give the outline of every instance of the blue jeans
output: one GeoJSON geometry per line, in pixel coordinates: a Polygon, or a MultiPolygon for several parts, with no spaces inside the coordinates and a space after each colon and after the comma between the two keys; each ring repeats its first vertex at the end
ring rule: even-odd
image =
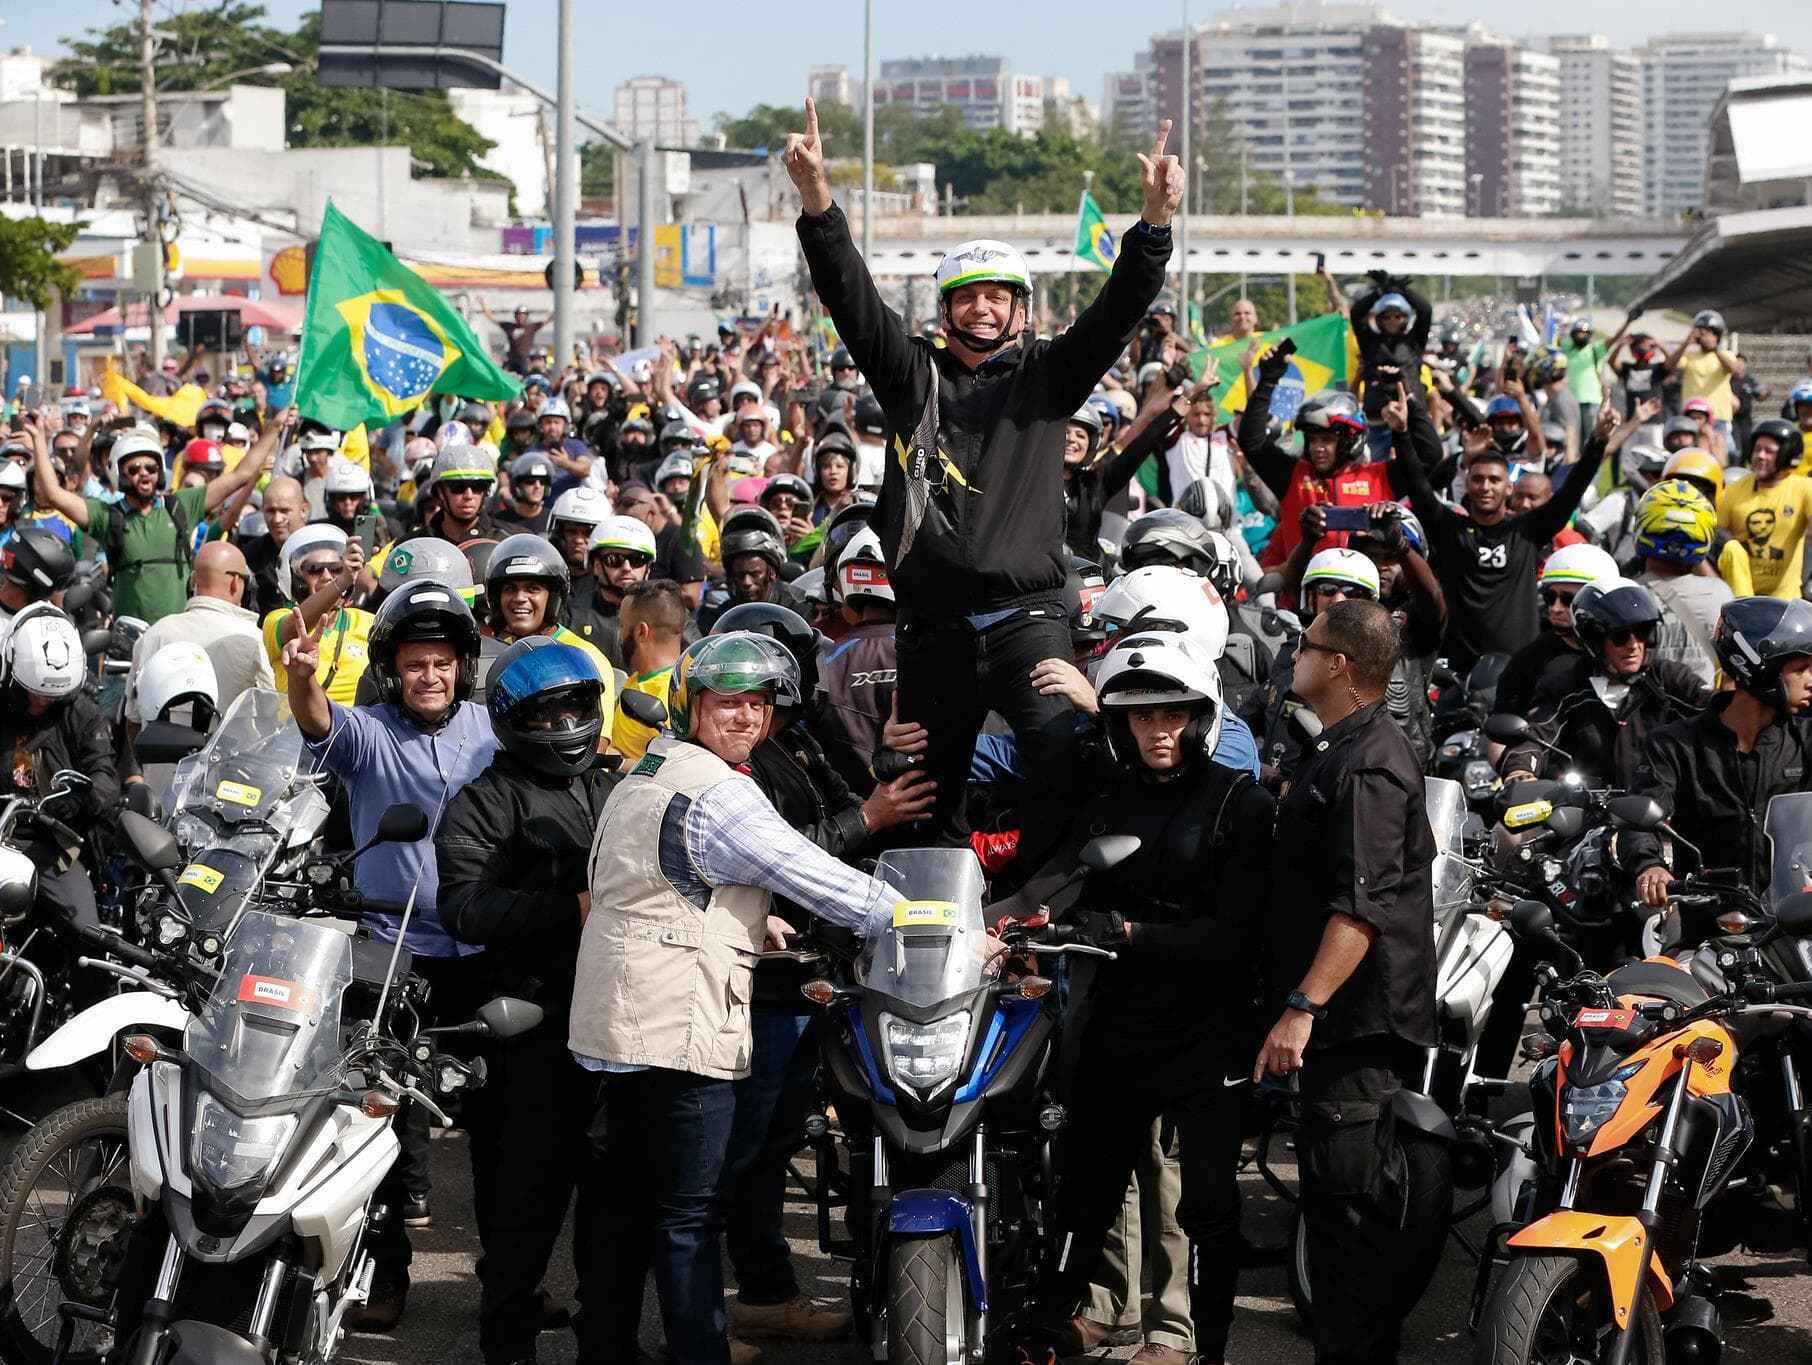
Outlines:
{"type": "Polygon", "coordinates": [[[734,1083],[735,1105],[728,1156],[722,1175],[726,1249],[737,1281],[739,1301],[753,1306],[787,1303],[800,1294],[782,1224],[788,1163],[805,1142],[804,1121],[812,1091],[817,1058],[815,1046],[801,1044],[812,1018],[783,1011],[754,1009],[751,1074],[734,1083]]]}
{"type": "Polygon", "coordinates": [[[729,1365],[719,1240],[722,1219],[718,1190],[733,1121],[733,1083],[669,1070],[605,1075],[603,1087],[604,1162],[596,1213],[584,1231],[590,1246],[581,1261],[579,1356],[582,1365],[635,1365],[645,1279],[652,1266],[672,1365],[729,1365]]]}

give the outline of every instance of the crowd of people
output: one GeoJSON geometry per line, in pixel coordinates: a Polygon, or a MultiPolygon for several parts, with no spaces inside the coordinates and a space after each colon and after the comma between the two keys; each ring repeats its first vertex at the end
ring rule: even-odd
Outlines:
{"type": "MultiPolygon", "coordinates": [[[[783,157],[803,201],[798,240],[838,344],[826,353],[775,318],[586,373],[538,366],[527,312],[502,325],[521,397],[491,404],[440,394],[351,450],[278,375],[229,379],[185,427],[76,400],[14,415],[0,444],[0,742],[11,792],[72,766],[92,777],[82,831],[104,825],[142,771],[133,740],[206,672],[220,705],[252,687],[281,690],[317,764],[338,779],[356,847],[395,801],[443,812],[428,839],[364,852],[356,874],[373,934],[404,938],[445,1020],[504,990],[547,1010],[541,1029],[488,1047],[490,1081],[464,1100],[479,1232],[480,1348],[487,1365],[533,1360],[537,1334],[567,1316],[540,1286],[575,1195],[581,1360],[633,1361],[645,1279],[653,1273],[671,1359],[693,1365],[757,1360],[761,1338],[845,1336],[851,1314],[801,1294],[781,1225],[788,1162],[801,1145],[815,1057],[806,1002],[763,988],[762,953],[824,929],[859,932],[900,895],[864,870],[882,850],[928,844],[973,847],[1004,915],[1054,912],[1120,953],[1093,990],[1034,1326],[1028,1351],[1072,1355],[1137,1324],[1143,1365],[1225,1358],[1242,1247],[1237,1166],[1258,1082],[1298,1086],[1297,1151],[1312,1258],[1343,1273],[1316,1282],[1316,1360],[1394,1360],[1393,1257],[1405,1188],[1390,1101],[1435,1038],[1429,824],[1422,800],[1435,695],[1483,662],[1497,670],[1498,708],[1530,717],[1540,738],[1503,756],[1506,776],[1543,774],[1560,749],[1591,786],[1656,791],[1708,860],[1767,871],[1757,832],[1768,795],[1811,785],[1812,607],[1805,600],[1812,379],[1793,388],[1782,416],[1737,420],[1744,363],[1710,309],[1671,352],[1630,322],[1603,340],[1582,320],[1553,348],[1466,348],[1407,279],[1379,272],[1348,296],[1357,372],[1280,417],[1289,348],[1250,349],[1232,421],[1162,291],[1184,176],[1162,133],[1141,160],[1143,205],[1097,298],[1056,336],[1031,330],[1032,277],[1010,243],[965,241],[942,258],[936,337],[910,333],[876,290],[829,188],[811,105],[783,157]],[[112,651],[131,660],[120,710],[102,715],[68,591],[104,566],[112,651]],[[1124,1272],[1141,1194],[1179,1226],[1188,1253],[1161,1257],[1144,1321],[1124,1272]],[[1139,836],[1131,858],[1077,881],[1079,848],[1103,832],[1139,836]],[[720,1241],[736,1283],[726,1314],[720,1241]]],[[[396,1331],[407,1313],[409,1231],[434,1217],[420,1115],[372,1216],[376,1282],[349,1329],[396,1331]]],[[[59,916],[97,915],[81,864],[40,882],[59,916]]],[[[1655,905],[1673,874],[1657,844],[1639,871],[1655,905]]],[[[1231,335],[1256,336],[1257,312],[1240,300],[1231,335]]]]}

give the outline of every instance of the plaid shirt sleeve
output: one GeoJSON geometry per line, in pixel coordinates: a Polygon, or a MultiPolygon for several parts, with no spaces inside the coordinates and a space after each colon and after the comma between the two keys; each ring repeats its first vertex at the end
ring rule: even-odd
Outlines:
{"type": "Polygon", "coordinates": [[[863,932],[874,912],[888,912],[905,897],[885,884],[835,859],[786,824],[754,781],[723,781],[694,799],[686,819],[687,852],[700,875],[709,885],[752,885],[796,902],[828,921],[863,932]]]}

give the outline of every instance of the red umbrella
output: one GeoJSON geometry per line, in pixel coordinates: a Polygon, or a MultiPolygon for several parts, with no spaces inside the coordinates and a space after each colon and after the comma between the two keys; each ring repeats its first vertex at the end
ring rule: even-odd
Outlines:
{"type": "MultiPolygon", "coordinates": [[[[231,311],[239,313],[244,326],[259,326],[285,332],[299,330],[303,320],[303,309],[272,300],[256,300],[237,295],[179,295],[163,310],[166,323],[175,323],[183,312],[231,311]]],[[[64,329],[66,335],[90,335],[99,330],[145,326],[147,313],[145,303],[141,301],[128,308],[123,321],[120,308],[112,308],[64,329]]]]}

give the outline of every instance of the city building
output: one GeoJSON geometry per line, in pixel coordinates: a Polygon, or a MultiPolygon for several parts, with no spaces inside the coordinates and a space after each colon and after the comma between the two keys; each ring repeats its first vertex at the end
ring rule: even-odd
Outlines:
{"type": "Polygon", "coordinates": [[[1560,63],[1560,113],[1561,209],[1604,216],[1639,217],[1644,213],[1643,157],[1642,64],[1633,54],[1613,50],[1603,34],[1554,36],[1544,44],[1560,63]]]}
{"type": "Polygon", "coordinates": [[[859,96],[859,83],[852,81],[848,67],[843,65],[829,66],[813,66],[808,73],[808,92],[816,102],[826,104],[837,104],[852,108],[856,107],[859,96]]]}
{"type": "Polygon", "coordinates": [[[699,144],[699,124],[687,116],[687,94],[684,84],[659,76],[636,76],[616,88],[614,125],[633,140],[652,139],[657,145],[676,148],[690,148],[699,144]]]}
{"type": "Polygon", "coordinates": [[[954,58],[930,57],[882,61],[875,83],[874,100],[877,107],[906,105],[927,116],[943,106],[954,106],[962,112],[966,127],[980,131],[996,128],[1030,137],[1044,127],[1046,96],[1059,84],[1067,97],[1067,82],[1052,82],[1043,77],[1015,72],[1008,58],[984,55],[954,58]]]}
{"type": "Polygon", "coordinates": [[[1663,35],[1635,50],[1642,67],[1644,212],[1652,216],[1672,216],[1696,209],[1702,204],[1710,115],[1732,81],[1741,77],[1790,73],[1807,70],[1806,58],[1778,46],[1773,36],[1726,32],[1663,35]]]}
{"type": "Polygon", "coordinates": [[[1469,44],[1465,51],[1466,159],[1473,217],[1529,217],[1550,215],[1560,211],[1560,62],[1554,55],[1505,42],[1485,40],[1469,44]]]}
{"type": "Polygon", "coordinates": [[[514,186],[517,213],[528,220],[546,217],[551,211],[549,176],[552,166],[553,140],[553,112],[537,97],[519,89],[494,90],[457,88],[447,91],[453,112],[494,145],[478,163],[510,181],[514,186]]]}
{"type": "Polygon", "coordinates": [[[1134,67],[1131,71],[1111,72],[1105,77],[1100,115],[1102,127],[1142,139],[1155,135],[1157,125],[1155,80],[1150,50],[1136,54],[1134,67]]]}
{"type": "Polygon", "coordinates": [[[1394,216],[1462,217],[1467,211],[1464,40],[1456,35],[1407,25],[1377,24],[1363,34],[1365,65],[1375,73],[1397,73],[1397,79],[1373,79],[1365,87],[1365,136],[1368,149],[1365,203],[1394,216]]]}

